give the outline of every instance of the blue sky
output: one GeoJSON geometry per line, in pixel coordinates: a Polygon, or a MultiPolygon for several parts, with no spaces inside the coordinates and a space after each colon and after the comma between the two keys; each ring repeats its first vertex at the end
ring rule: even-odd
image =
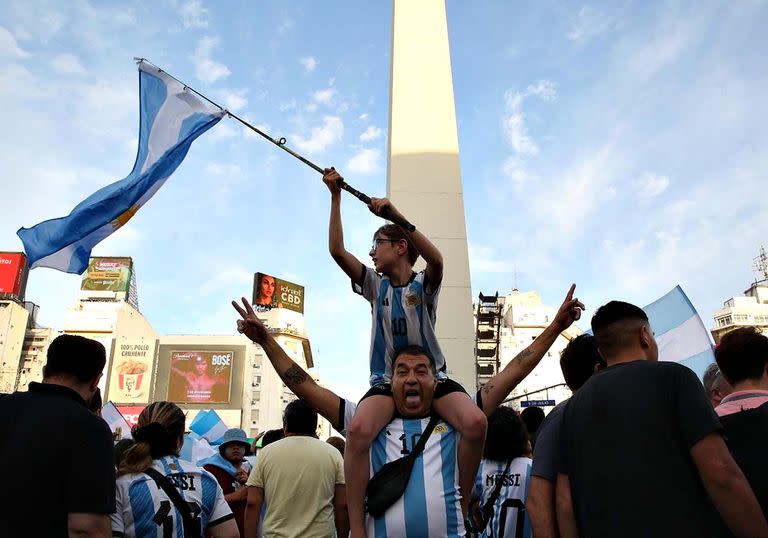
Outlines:
{"type": "MultiPolygon", "coordinates": [[[[590,313],[607,299],[620,298],[644,305],[681,283],[709,328],[713,312],[752,281],[751,262],[763,240],[768,217],[764,194],[768,164],[768,109],[764,98],[768,82],[768,7],[764,1],[716,2],[448,2],[447,7],[469,245],[473,293],[535,289],[554,307],[573,280],[590,313]]],[[[323,165],[336,165],[353,185],[374,196],[385,193],[391,18],[390,2],[219,2],[168,0],[141,3],[5,1],[0,16],[0,90],[6,127],[0,135],[3,205],[0,215],[0,250],[21,250],[16,229],[65,214],[94,190],[129,174],[136,152],[138,77],[132,57],[144,56],[323,165]]],[[[196,142],[180,169],[130,223],[96,248],[94,255],[130,255],[136,263],[141,310],[159,333],[212,334],[235,333],[230,298],[251,294],[252,274],[262,270],[307,286],[306,319],[321,377],[346,396],[360,396],[366,387],[369,311],[327,254],[328,193],[315,172],[226,119],[196,142]]],[[[27,298],[41,305],[40,322],[60,328],[66,307],[77,299],[80,277],[39,268],[30,273],[27,298]]],[[[358,201],[346,196],[342,207],[348,248],[364,260],[378,222],[358,201]]]]}

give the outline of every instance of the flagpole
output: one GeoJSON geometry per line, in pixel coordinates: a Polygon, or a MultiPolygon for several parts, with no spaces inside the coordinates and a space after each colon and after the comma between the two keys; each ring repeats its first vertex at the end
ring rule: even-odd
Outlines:
{"type": "MultiPolygon", "coordinates": [[[[182,85],[184,89],[191,91],[212,105],[218,108],[224,112],[230,117],[236,120],[259,135],[304,163],[320,174],[324,174],[324,169],[304,157],[291,149],[286,144],[287,140],[283,137],[275,139],[235,114],[226,109],[203,94],[172,75],[147,59],[135,57],[136,64],[147,63],[182,85]]],[[[415,231],[415,226],[405,219],[393,214],[389,208],[385,207],[382,211],[381,216],[393,222],[411,232],[415,231]]],[[[345,190],[367,205],[371,204],[371,198],[348,184],[341,178],[337,183],[340,188],[345,190]]]]}

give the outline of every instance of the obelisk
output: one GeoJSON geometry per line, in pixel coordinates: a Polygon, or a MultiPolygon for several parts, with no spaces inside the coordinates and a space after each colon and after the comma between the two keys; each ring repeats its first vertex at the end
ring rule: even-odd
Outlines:
{"type": "Polygon", "coordinates": [[[444,274],[437,312],[437,335],[447,362],[449,376],[462,384],[470,394],[474,391],[476,382],[471,290],[458,141],[445,5],[444,0],[393,0],[393,27],[388,150],[387,195],[393,202],[442,252],[444,259],[444,274]]]}

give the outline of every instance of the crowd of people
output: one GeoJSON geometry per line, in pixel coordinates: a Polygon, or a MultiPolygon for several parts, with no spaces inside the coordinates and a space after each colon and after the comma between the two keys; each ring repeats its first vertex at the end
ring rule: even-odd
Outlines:
{"type": "MultiPolygon", "coordinates": [[[[42,383],[30,383],[29,392],[0,396],[0,465],[8,485],[0,490],[0,536],[141,537],[470,537],[768,537],[768,468],[762,461],[768,430],[768,338],[750,327],[725,334],[702,384],[691,370],[679,364],[658,361],[658,348],[645,311],[623,301],[611,301],[597,309],[591,321],[592,334],[573,338],[560,356],[560,368],[573,396],[546,415],[537,407],[520,414],[502,404],[517,385],[538,365],[560,334],[580,318],[583,308],[572,284],[550,325],[474,395],[451,378],[434,329],[444,261],[437,247],[419,231],[388,224],[376,230],[370,254],[374,267],[367,267],[344,248],[337,171],[328,168],[323,178],[331,193],[328,250],[372,310],[370,389],[359,402],[350,401],[321,386],[279,346],[247,300],[232,303],[239,315],[236,329],[261,347],[281,380],[299,398],[285,407],[282,428],[268,431],[251,443],[242,429],[232,428],[219,440],[215,455],[196,462],[180,459],[186,416],[176,404],[165,401],[152,402],[140,414],[131,439],[114,444],[108,425],[97,415],[98,385],[107,360],[102,344],[79,336],[61,335],[50,344],[42,383]],[[315,436],[319,414],[343,435],[323,441],[315,436]],[[53,458],[55,472],[33,473],[53,458]],[[427,268],[415,273],[413,266],[420,254],[427,268]]],[[[387,199],[373,199],[369,209],[380,217],[403,217],[387,199]]]]}

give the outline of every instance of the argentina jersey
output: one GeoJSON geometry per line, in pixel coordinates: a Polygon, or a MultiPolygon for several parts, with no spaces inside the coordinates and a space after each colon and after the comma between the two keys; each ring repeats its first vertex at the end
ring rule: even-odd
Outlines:
{"type": "Polygon", "coordinates": [[[479,506],[481,510],[485,503],[492,495],[498,481],[502,482],[498,497],[494,503],[493,514],[480,536],[490,538],[531,538],[532,531],[525,503],[527,499],[530,485],[531,459],[526,457],[519,457],[512,460],[508,473],[504,473],[507,462],[501,462],[483,458],[477,476],[473,497],[479,498],[479,506]]]}
{"type": "MultiPolygon", "coordinates": [[[[113,536],[132,538],[172,538],[180,538],[184,537],[183,520],[180,513],[166,494],[146,473],[135,473],[122,476],[117,479],[116,492],[116,512],[110,516],[113,536]]],[[[189,462],[181,460],[174,456],[167,456],[153,461],[153,468],[167,477],[179,491],[183,499],[192,505],[192,512],[200,518],[202,531],[234,517],[215,478],[206,471],[189,462]]]]}
{"type": "Polygon", "coordinates": [[[427,349],[434,357],[439,378],[445,378],[446,364],[435,333],[436,313],[440,287],[428,294],[425,289],[426,272],[413,273],[409,282],[403,286],[392,286],[389,278],[376,273],[372,268],[365,267],[362,277],[362,284],[353,282],[353,290],[371,303],[372,311],[372,325],[370,355],[370,384],[390,383],[395,350],[408,345],[418,345],[427,349]]]}

